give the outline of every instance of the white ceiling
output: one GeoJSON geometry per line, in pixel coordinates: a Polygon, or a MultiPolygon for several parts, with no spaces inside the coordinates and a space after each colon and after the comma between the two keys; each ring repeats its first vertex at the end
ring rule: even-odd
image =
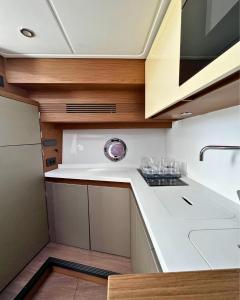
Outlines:
{"type": "Polygon", "coordinates": [[[147,54],[167,8],[170,0],[0,0],[0,54],[6,57],[58,57],[123,58],[145,58],[147,54]],[[33,38],[27,38],[20,34],[20,28],[29,28],[37,35],[33,38]]]}

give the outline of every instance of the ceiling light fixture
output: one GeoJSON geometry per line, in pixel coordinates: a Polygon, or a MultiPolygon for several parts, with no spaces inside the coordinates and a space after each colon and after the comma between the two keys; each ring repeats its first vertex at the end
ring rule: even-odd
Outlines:
{"type": "Polygon", "coordinates": [[[31,38],[33,38],[35,35],[35,33],[31,30],[27,28],[21,28],[20,31],[20,33],[26,37],[31,38]]]}
{"type": "Polygon", "coordinates": [[[180,114],[180,117],[184,117],[184,118],[192,115],[194,113],[190,112],[184,112],[180,114]]]}

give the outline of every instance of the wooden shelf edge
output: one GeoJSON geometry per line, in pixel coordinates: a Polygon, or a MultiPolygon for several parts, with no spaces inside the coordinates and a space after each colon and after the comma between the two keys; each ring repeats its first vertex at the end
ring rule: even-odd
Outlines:
{"type": "Polygon", "coordinates": [[[85,129],[132,129],[130,128],[135,129],[140,128],[138,129],[145,128],[172,128],[172,122],[167,121],[167,122],[160,121],[158,122],[118,122],[112,123],[114,122],[98,123],[61,123],[63,122],[56,123],[56,126],[64,130],[85,129]]]}
{"type": "Polygon", "coordinates": [[[131,188],[131,187],[130,183],[124,182],[116,182],[106,181],[90,180],[74,179],[56,178],[49,177],[45,177],[45,181],[48,182],[58,183],[73,184],[84,185],[101,186],[114,187],[127,188],[131,188]]]}

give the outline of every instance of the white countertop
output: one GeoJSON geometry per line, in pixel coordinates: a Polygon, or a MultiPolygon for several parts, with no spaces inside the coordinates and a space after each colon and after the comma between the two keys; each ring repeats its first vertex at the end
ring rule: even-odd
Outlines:
{"type": "MultiPolygon", "coordinates": [[[[145,181],[135,168],[108,168],[102,167],[96,168],[90,165],[86,166],[72,165],[59,165],[58,169],[45,173],[45,177],[71,179],[94,180],[104,181],[127,182],[131,184],[133,190],[140,210],[160,263],[164,272],[203,270],[213,269],[213,265],[201,253],[193,244],[189,237],[192,231],[211,229],[240,228],[240,205],[228,199],[198,183],[186,177],[182,178],[189,186],[149,187],[145,181]],[[192,207],[182,200],[182,196],[193,203],[192,207]]],[[[221,260],[217,264],[217,268],[229,268],[229,263],[227,259],[227,255],[223,254],[221,260]]],[[[233,267],[240,267],[240,251],[236,259],[237,265],[233,267]]]]}

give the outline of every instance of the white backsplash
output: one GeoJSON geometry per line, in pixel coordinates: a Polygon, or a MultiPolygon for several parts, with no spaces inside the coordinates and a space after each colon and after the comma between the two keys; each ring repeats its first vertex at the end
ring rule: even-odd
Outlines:
{"type": "Polygon", "coordinates": [[[167,131],[166,136],[166,147],[168,155],[182,161],[187,161],[188,176],[193,179],[205,185],[219,193],[234,201],[239,202],[236,191],[240,189],[240,151],[210,150],[205,153],[203,162],[199,162],[199,153],[202,147],[209,145],[240,145],[240,106],[238,106],[214,112],[173,123],[173,128],[167,131]]]}
{"type": "Polygon", "coordinates": [[[128,166],[139,167],[142,156],[154,156],[159,158],[165,154],[165,145],[166,129],[108,129],[100,130],[94,129],[96,130],[64,130],[63,135],[63,163],[68,164],[84,164],[97,166],[102,165],[120,167],[128,166]],[[126,157],[122,161],[116,162],[112,162],[105,157],[103,149],[107,140],[112,138],[121,138],[126,144],[128,149],[126,157]]]}
{"type": "Polygon", "coordinates": [[[230,108],[191,118],[173,123],[173,129],[117,129],[95,130],[65,130],[63,134],[63,164],[80,164],[89,165],[95,167],[103,166],[110,167],[139,167],[142,156],[152,156],[160,158],[165,155],[187,163],[187,172],[189,177],[201,183],[232,200],[239,203],[236,191],[240,189],[240,151],[209,150],[205,154],[203,163],[199,161],[199,153],[202,147],[213,144],[220,145],[240,145],[240,106],[230,108]],[[127,144],[128,150],[126,157],[121,162],[111,162],[105,156],[103,150],[104,145],[107,140],[114,137],[122,139],[127,144]]]}

